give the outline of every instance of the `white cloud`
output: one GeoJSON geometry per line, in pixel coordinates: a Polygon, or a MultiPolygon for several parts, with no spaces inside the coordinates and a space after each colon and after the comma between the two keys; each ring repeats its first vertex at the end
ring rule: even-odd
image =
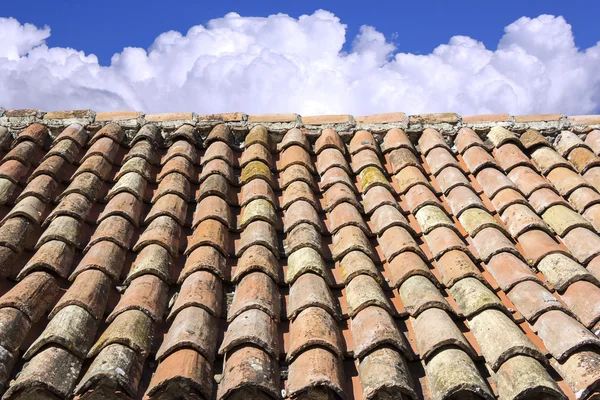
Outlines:
{"type": "Polygon", "coordinates": [[[48,110],[92,108],[97,111],[128,109],[150,112],[193,111],[200,113],[239,111],[251,113],[296,112],[301,114],[350,113],[356,115],[397,111],[412,113],[454,111],[464,115],[486,113],[553,113],[580,114],[600,112],[600,43],[583,51],[576,47],[571,27],[562,17],[543,15],[536,18],[521,18],[508,26],[496,49],[486,49],[482,43],[465,36],[455,36],[426,55],[403,53],[372,26],[363,26],[356,38],[346,39],[346,26],[332,13],[320,10],[296,19],[283,14],[260,17],[242,17],[234,13],[191,28],[185,35],[172,31],[159,35],[149,49],[127,48],[112,57],[110,66],[100,66],[97,57],[69,48],[49,48],[44,42],[50,35],[50,28],[21,23],[11,18],[0,18],[0,105],[6,108],[37,108],[48,110]],[[341,50],[347,39],[353,43],[349,52],[341,50]]]}

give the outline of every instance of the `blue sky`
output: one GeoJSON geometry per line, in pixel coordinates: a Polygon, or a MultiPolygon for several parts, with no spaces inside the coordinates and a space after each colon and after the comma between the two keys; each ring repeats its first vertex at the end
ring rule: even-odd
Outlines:
{"type": "MultiPolygon", "coordinates": [[[[27,21],[38,26],[51,25],[52,35],[47,42],[50,46],[71,47],[98,55],[101,65],[109,64],[111,56],[128,46],[147,48],[161,32],[176,30],[184,33],[191,27],[222,16],[229,12],[235,12],[243,16],[265,16],[277,13],[286,13],[293,17],[311,13],[318,9],[324,9],[336,14],[348,27],[348,37],[352,38],[357,34],[361,25],[371,25],[396,43],[399,51],[419,54],[428,53],[441,43],[446,43],[453,35],[466,35],[483,42],[487,48],[495,48],[503,32],[504,27],[522,16],[536,17],[541,14],[562,15],[573,27],[577,45],[583,49],[593,45],[600,39],[598,32],[598,16],[600,12],[600,1],[518,0],[488,1],[484,0],[436,1],[322,1],[306,0],[285,2],[268,0],[258,1],[128,0],[105,0],[101,2],[84,0],[34,1],[6,1],[0,9],[0,16],[13,17],[23,23],[27,21]]],[[[346,48],[352,43],[346,42],[346,48]]]]}
{"type": "Polygon", "coordinates": [[[304,115],[346,113],[357,115],[401,111],[409,113],[456,112],[465,115],[492,113],[562,113],[570,115],[600,113],[600,31],[597,23],[600,1],[426,1],[301,1],[291,2],[173,1],[81,0],[41,1],[8,1],[0,7],[0,107],[52,110],[90,108],[97,111],[132,110],[147,112],[192,111],[203,113],[241,111],[249,113],[297,112],[304,115]]]}

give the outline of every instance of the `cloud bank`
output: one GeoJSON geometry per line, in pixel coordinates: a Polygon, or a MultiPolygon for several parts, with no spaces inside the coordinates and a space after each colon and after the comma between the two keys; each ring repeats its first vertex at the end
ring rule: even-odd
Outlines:
{"type": "Polygon", "coordinates": [[[523,17],[509,25],[495,50],[486,49],[481,42],[467,36],[455,36],[426,55],[404,53],[373,27],[362,26],[356,38],[346,39],[346,26],[332,13],[319,9],[311,15],[303,15],[297,19],[281,14],[264,17],[243,17],[234,13],[191,28],[185,35],[172,30],[159,35],[149,49],[129,47],[114,55],[109,66],[100,66],[96,56],[69,48],[49,47],[44,42],[50,35],[50,28],[24,24],[12,18],[0,18],[0,106],[7,108],[37,108],[49,111],[54,110],[91,108],[97,111],[136,110],[147,112],[193,111],[200,113],[239,111],[250,113],[296,112],[304,115],[337,113],[364,114],[400,111],[414,113],[454,111],[464,115],[508,112],[513,114],[542,113],[588,114],[600,112],[600,43],[583,51],[576,47],[571,27],[564,18],[544,15],[532,19],[523,17]],[[346,40],[351,40],[350,52],[344,52],[342,48],[346,40]]]}

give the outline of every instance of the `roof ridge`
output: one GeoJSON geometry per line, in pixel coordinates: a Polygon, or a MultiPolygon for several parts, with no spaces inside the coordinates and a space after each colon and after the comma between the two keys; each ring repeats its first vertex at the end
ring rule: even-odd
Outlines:
{"type": "Polygon", "coordinates": [[[149,114],[136,111],[125,111],[97,112],[90,110],[75,110],[47,112],[35,109],[6,110],[0,107],[0,126],[4,126],[12,130],[19,130],[35,122],[54,128],[63,128],[73,123],[79,123],[84,126],[103,125],[112,121],[127,129],[137,129],[148,123],[153,123],[167,130],[175,129],[185,124],[193,125],[201,129],[206,129],[223,122],[235,130],[247,131],[256,125],[263,125],[270,131],[283,133],[293,128],[300,128],[309,133],[316,134],[323,129],[328,128],[351,135],[359,130],[367,130],[375,134],[385,132],[393,128],[399,128],[409,132],[419,132],[427,128],[433,128],[453,137],[462,127],[468,127],[477,132],[486,132],[494,126],[501,126],[517,132],[534,129],[544,133],[550,133],[566,130],[583,133],[600,128],[600,115],[586,115],[568,116],[561,114],[531,114],[527,115],[487,114],[464,116],[454,113],[435,113],[408,115],[403,112],[396,112],[355,116],[348,114],[304,116],[295,113],[251,114],[240,112],[209,114],[199,114],[192,112],[180,112],[149,114]]]}

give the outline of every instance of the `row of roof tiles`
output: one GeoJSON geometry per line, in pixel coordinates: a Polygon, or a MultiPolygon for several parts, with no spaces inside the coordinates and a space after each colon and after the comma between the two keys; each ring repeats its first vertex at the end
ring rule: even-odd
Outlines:
{"type": "Polygon", "coordinates": [[[445,113],[410,115],[400,112],[361,116],[343,115],[327,115],[301,116],[297,114],[247,114],[240,112],[201,115],[191,112],[183,112],[151,114],[130,111],[96,112],[89,110],[81,110],[46,112],[34,109],[18,110],[5,110],[0,107],[0,125],[13,126],[22,129],[27,124],[38,122],[54,127],[76,122],[83,124],[102,124],[114,121],[126,128],[138,128],[146,123],[153,123],[170,128],[176,127],[184,123],[213,126],[219,123],[229,123],[232,128],[240,126],[252,126],[262,124],[270,129],[280,131],[296,127],[304,127],[311,131],[329,127],[339,131],[354,131],[358,129],[367,129],[375,133],[380,133],[395,127],[413,131],[420,131],[427,127],[432,127],[447,131],[455,132],[463,126],[477,130],[487,130],[495,125],[515,129],[521,131],[531,128],[547,131],[555,131],[563,129],[571,129],[577,131],[586,131],[600,127],[600,115],[567,116],[560,114],[537,114],[513,116],[508,114],[495,114],[468,116],[463,116],[453,113],[445,113]]]}
{"type": "Polygon", "coordinates": [[[186,125],[163,138],[157,126],[145,125],[125,148],[124,133],[117,124],[107,124],[89,139],[82,126],[72,125],[55,138],[47,152],[48,131],[41,125],[30,125],[13,141],[6,139],[0,166],[0,197],[5,205],[0,230],[0,243],[5,289],[0,301],[1,380],[8,386],[5,398],[49,392],[58,397],[83,396],[177,397],[236,398],[338,396],[344,398],[445,398],[469,395],[490,399],[590,397],[600,382],[600,291],[598,287],[600,254],[597,213],[600,186],[596,180],[599,130],[583,139],[563,131],[554,146],[532,129],[518,136],[500,127],[491,129],[485,142],[473,130],[463,128],[455,139],[455,153],[440,132],[426,128],[415,146],[401,129],[388,130],[380,145],[369,131],[356,132],[347,147],[335,130],[325,129],[313,145],[299,129],[289,130],[277,146],[264,126],[251,129],[240,152],[228,127],[218,124],[203,142],[186,125]],[[234,296],[225,295],[234,284],[234,296]],[[163,139],[169,148],[159,149],[163,139]]]}

